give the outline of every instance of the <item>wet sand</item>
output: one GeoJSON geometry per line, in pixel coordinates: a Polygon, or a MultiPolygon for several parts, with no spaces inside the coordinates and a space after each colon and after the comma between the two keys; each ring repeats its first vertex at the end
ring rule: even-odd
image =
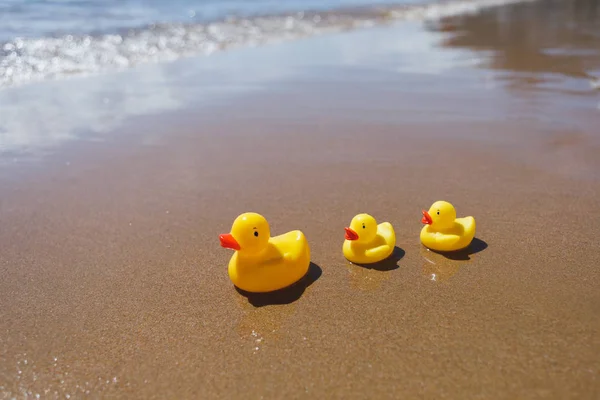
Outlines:
{"type": "MultiPolygon", "coordinates": [[[[13,150],[5,156],[0,177],[0,244],[0,396],[8,398],[100,398],[597,398],[600,394],[600,311],[598,231],[600,191],[598,147],[599,95],[590,82],[600,71],[600,56],[590,51],[600,40],[585,24],[567,40],[563,34],[592,2],[569,3],[569,7],[540,2],[489,11],[479,16],[453,18],[427,32],[409,24],[308,40],[256,51],[247,68],[275,68],[260,57],[301,54],[271,80],[230,84],[261,88],[233,98],[215,96],[205,103],[192,102],[209,84],[182,78],[165,86],[182,91],[186,106],[131,116],[101,134],[83,134],[31,154],[13,150]],[[251,210],[266,215],[273,234],[301,228],[311,242],[312,272],[299,286],[274,296],[244,296],[233,288],[225,271],[231,252],[219,247],[218,234],[228,232],[236,215],[251,210]],[[427,251],[419,244],[420,212],[440,198],[456,204],[458,214],[477,217],[477,240],[469,251],[448,257],[427,251]],[[360,211],[395,225],[399,261],[372,270],[349,264],[341,253],[345,225],[360,211]],[[536,54],[554,46],[579,51],[569,55],[568,69],[556,71],[562,56],[551,54],[520,67],[514,51],[536,54]],[[501,40],[508,29],[528,29],[527,40],[501,40]],[[330,57],[324,62],[303,58],[310,45],[330,57]],[[409,32],[414,41],[410,47],[401,40],[409,32]]],[[[190,72],[201,61],[189,60],[167,68],[190,72]]],[[[87,80],[60,84],[66,97],[87,80]]],[[[143,85],[158,88],[157,80],[143,85]]]]}

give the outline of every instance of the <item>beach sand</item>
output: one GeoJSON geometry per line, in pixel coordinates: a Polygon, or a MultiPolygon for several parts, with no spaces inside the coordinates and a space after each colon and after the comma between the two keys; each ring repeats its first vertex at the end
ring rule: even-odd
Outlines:
{"type": "Polygon", "coordinates": [[[35,148],[37,130],[32,128],[31,143],[5,151],[0,176],[0,398],[145,398],[522,398],[591,399],[600,397],[600,264],[598,214],[600,207],[600,94],[592,86],[593,75],[600,76],[598,13],[588,9],[594,2],[534,2],[446,20],[433,26],[410,23],[328,36],[142,68],[133,72],[42,84],[2,92],[3,109],[29,114],[31,126],[64,133],[35,148]],[[219,246],[218,234],[228,232],[235,217],[246,210],[264,214],[274,234],[300,228],[310,240],[313,264],[309,276],[297,287],[274,296],[243,296],[230,284],[226,268],[231,252],[219,246]],[[345,226],[360,211],[394,224],[400,260],[372,270],[349,264],[341,254],[345,226]],[[477,221],[477,237],[470,251],[448,257],[430,252],[419,245],[421,211],[442,198],[455,204],[459,216],[474,215],[477,221]],[[20,103],[36,104],[33,110],[17,109],[20,103]]]}

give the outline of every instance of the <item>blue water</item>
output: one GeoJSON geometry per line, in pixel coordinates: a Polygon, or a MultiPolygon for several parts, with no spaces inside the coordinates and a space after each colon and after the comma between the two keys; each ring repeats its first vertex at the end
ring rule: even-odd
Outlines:
{"type": "MultiPolygon", "coordinates": [[[[309,10],[321,11],[372,5],[377,2],[366,0],[167,0],[0,0],[0,40],[7,40],[17,37],[40,37],[67,34],[105,33],[118,32],[125,28],[138,28],[157,23],[204,23],[223,19],[229,16],[248,16],[281,14],[309,10]]],[[[387,4],[415,3],[420,0],[388,0],[387,4]]]]}
{"type": "Polygon", "coordinates": [[[382,0],[377,2],[366,0],[73,0],[0,0],[0,89],[36,81],[62,78],[123,69],[146,63],[171,61],[185,56],[204,55],[234,47],[253,46],[310,36],[389,23],[396,20],[438,18],[447,15],[476,11],[481,8],[520,0],[382,0]]]}

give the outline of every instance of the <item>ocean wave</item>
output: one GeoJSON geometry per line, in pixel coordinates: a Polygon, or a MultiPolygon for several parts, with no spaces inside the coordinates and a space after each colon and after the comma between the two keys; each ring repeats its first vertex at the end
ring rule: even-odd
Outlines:
{"type": "Polygon", "coordinates": [[[97,73],[114,70],[120,70],[147,63],[171,61],[183,57],[197,55],[208,55],[216,51],[243,46],[254,46],[358,28],[382,25],[401,20],[427,20],[468,13],[473,13],[485,8],[520,2],[524,0],[451,0],[446,2],[421,5],[385,6],[321,12],[302,12],[285,15],[262,16],[250,18],[231,18],[210,23],[185,24],[181,23],[158,24],[117,34],[93,35],[65,35],[61,37],[19,38],[0,43],[0,88],[13,86],[31,82],[97,73]]]}

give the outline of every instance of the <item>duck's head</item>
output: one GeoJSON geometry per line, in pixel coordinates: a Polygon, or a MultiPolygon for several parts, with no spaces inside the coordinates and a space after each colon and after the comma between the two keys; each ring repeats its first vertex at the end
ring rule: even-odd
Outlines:
{"type": "Polygon", "coordinates": [[[430,207],[429,211],[422,210],[422,215],[423,213],[422,223],[430,225],[438,229],[443,229],[452,227],[456,218],[456,212],[452,204],[445,201],[437,201],[430,207]]]}
{"type": "Polygon", "coordinates": [[[243,213],[234,220],[230,233],[220,235],[220,243],[222,247],[244,252],[250,254],[258,253],[265,249],[268,243],[270,236],[270,228],[268,223],[262,215],[255,213],[243,213]]]}
{"type": "Polygon", "coordinates": [[[377,223],[374,217],[368,214],[363,213],[355,216],[352,220],[350,226],[345,228],[345,239],[359,243],[368,243],[374,240],[377,234],[377,223]]]}

